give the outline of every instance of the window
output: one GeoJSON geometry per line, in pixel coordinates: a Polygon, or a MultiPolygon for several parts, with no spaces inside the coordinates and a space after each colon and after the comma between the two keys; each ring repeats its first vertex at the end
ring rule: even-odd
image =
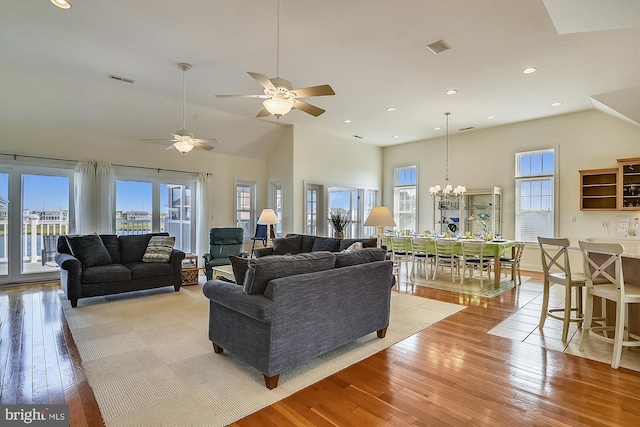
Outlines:
{"type": "Polygon", "coordinates": [[[255,220],[253,219],[255,192],[255,183],[251,182],[238,181],[236,184],[236,209],[237,227],[243,228],[244,232],[244,237],[250,238],[254,235],[255,220]]]}
{"type": "Polygon", "coordinates": [[[394,219],[397,225],[398,229],[416,231],[417,227],[417,165],[409,165],[411,166],[394,167],[394,219]]]}
{"type": "Polygon", "coordinates": [[[555,233],[554,182],[555,169],[554,150],[550,149],[518,153],[516,153],[516,168],[515,185],[516,189],[515,224],[515,236],[516,240],[528,242],[537,242],[537,236],[553,237],[555,233]]]}
{"type": "Polygon", "coordinates": [[[279,223],[274,226],[276,237],[282,237],[283,210],[282,205],[282,183],[278,182],[273,184],[273,202],[274,210],[279,219],[279,223]]]}

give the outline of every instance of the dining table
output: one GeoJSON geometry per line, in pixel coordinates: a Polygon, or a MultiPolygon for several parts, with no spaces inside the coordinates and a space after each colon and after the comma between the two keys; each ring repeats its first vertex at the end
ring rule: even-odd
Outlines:
{"type": "MultiPolygon", "coordinates": [[[[501,267],[501,257],[503,257],[504,252],[511,249],[511,259],[515,258],[515,250],[518,242],[514,240],[508,240],[496,239],[492,240],[484,241],[485,245],[483,255],[489,257],[493,258],[494,264],[494,286],[496,289],[500,287],[501,267]]],[[[479,241],[481,240],[467,239],[460,238],[456,239],[453,238],[449,239],[446,238],[442,240],[455,240],[454,251],[455,255],[462,255],[462,241],[479,241]]],[[[435,253],[435,239],[430,239],[427,246],[430,253],[435,253]]],[[[515,280],[515,271],[512,267],[511,272],[511,280],[515,280]]]]}

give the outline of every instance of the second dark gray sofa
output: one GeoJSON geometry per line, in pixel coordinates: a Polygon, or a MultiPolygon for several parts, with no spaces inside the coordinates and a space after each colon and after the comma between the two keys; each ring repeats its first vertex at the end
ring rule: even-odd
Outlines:
{"type": "Polygon", "coordinates": [[[356,242],[361,242],[364,248],[371,247],[375,248],[377,245],[377,238],[358,238],[352,239],[350,238],[344,239],[311,235],[297,234],[289,233],[285,237],[273,239],[271,247],[255,249],[254,254],[256,258],[271,255],[287,255],[319,251],[340,252],[348,248],[356,242]]]}

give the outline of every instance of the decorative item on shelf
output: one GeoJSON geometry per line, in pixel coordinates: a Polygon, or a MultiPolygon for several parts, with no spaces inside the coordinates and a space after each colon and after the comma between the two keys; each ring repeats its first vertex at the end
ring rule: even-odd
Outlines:
{"type": "Polygon", "coordinates": [[[273,209],[264,209],[261,213],[258,219],[257,224],[268,225],[269,229],[269,238],[274,240],[275,234],[274,225],[279,223],[279,219],[278,219],[277,215],[273,209]]]}
{"type": "Polygon", "coordinates": [[[491,215],[488,213],[478,213],[477,215],[473,215],[468,218],[469,221],[477,221],[479,228],[485,235],[491,231],[491,215]]]}
{"type": "Polygon", "coordinates": [[[466,191],[466,187],[459,185],[454,188],[449,182],[448,169],[449,171],[449,118],[450,112],[445,112],[446,118],[446,147],[445,170],[445,183],[444,187],[437,185],[430,187],[429,191],[435,203],[438,202],[441,209],[448,208],[453,204],[457,204],[466,191]]]}
{"type": "Polygon", "coordinates": [[[369,213],[369,215],[364,223],[364,227],[376,227],[376,233],[378,236],[378,247],[382,246],[381,245],[382,235],[382,227],[395,227],[396,223],[393,219],[389,210],[386,206],[375,206],[369,213]]]}
{"type": "Polygon", "coordinates": [[[334,237],[339,238],[344,238],[344,231],[347,225],[351,223],[351,218],[349,213],[339,210],[329,211],[329,216],[328,220],[333,228],[334,230],[334,237]]]}

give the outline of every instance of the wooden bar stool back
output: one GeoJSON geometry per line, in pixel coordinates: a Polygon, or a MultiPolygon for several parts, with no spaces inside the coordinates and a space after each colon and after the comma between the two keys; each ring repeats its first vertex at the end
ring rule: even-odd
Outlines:
{"type": "Polygon", "coordinates": [[[563,321],[562,341],[566,343],[570,322],[577,322],[580,327],[583,321],[582,310],[582,290],[585,285],[585,276],[581,273],[573,273],[570,266],[568,249],[570,242],[568,238],[552,238],[538,237],[544,274],[543,300],[539,328],[543,328],[547,317],[563,321]],[[565,298],[564,307],[549,309],[550,284],[562,284],[565,288],[565,298]],[[572,306],[572,292],[576,288],[576,307],[572,306]],[[575,312],[575,316],[571,316],[571,312],[575,312]],[[563,315],[554,314],[559,312],[563,315]]]}
{"type": "Polygon", "coordinates": [[[585,314],[580,346],[581,352],[585,349],[589,338],[592,337],[613,344],[611,367],[617,369],[619,365],[623,346],[634,347],[640,346],[640,336],[635,335],[628,332],[628,304],[635,303],[640,303],[640,287],[624,283],[621,254],[625,251],[622,245],[615,243],[599,243],[578,241],[583,255],[583,263],[586,280],[586,301],[585,314]],[[603,325],[592,326],[593,314],[593,297],[603,298],[603,304],[608,300],[616,302],[616,313],[615,326],[606,324],[606,318],[603,325]],[[606,335],[606,331],[614,331],[614,336],[610,337],[606,335]]]}

